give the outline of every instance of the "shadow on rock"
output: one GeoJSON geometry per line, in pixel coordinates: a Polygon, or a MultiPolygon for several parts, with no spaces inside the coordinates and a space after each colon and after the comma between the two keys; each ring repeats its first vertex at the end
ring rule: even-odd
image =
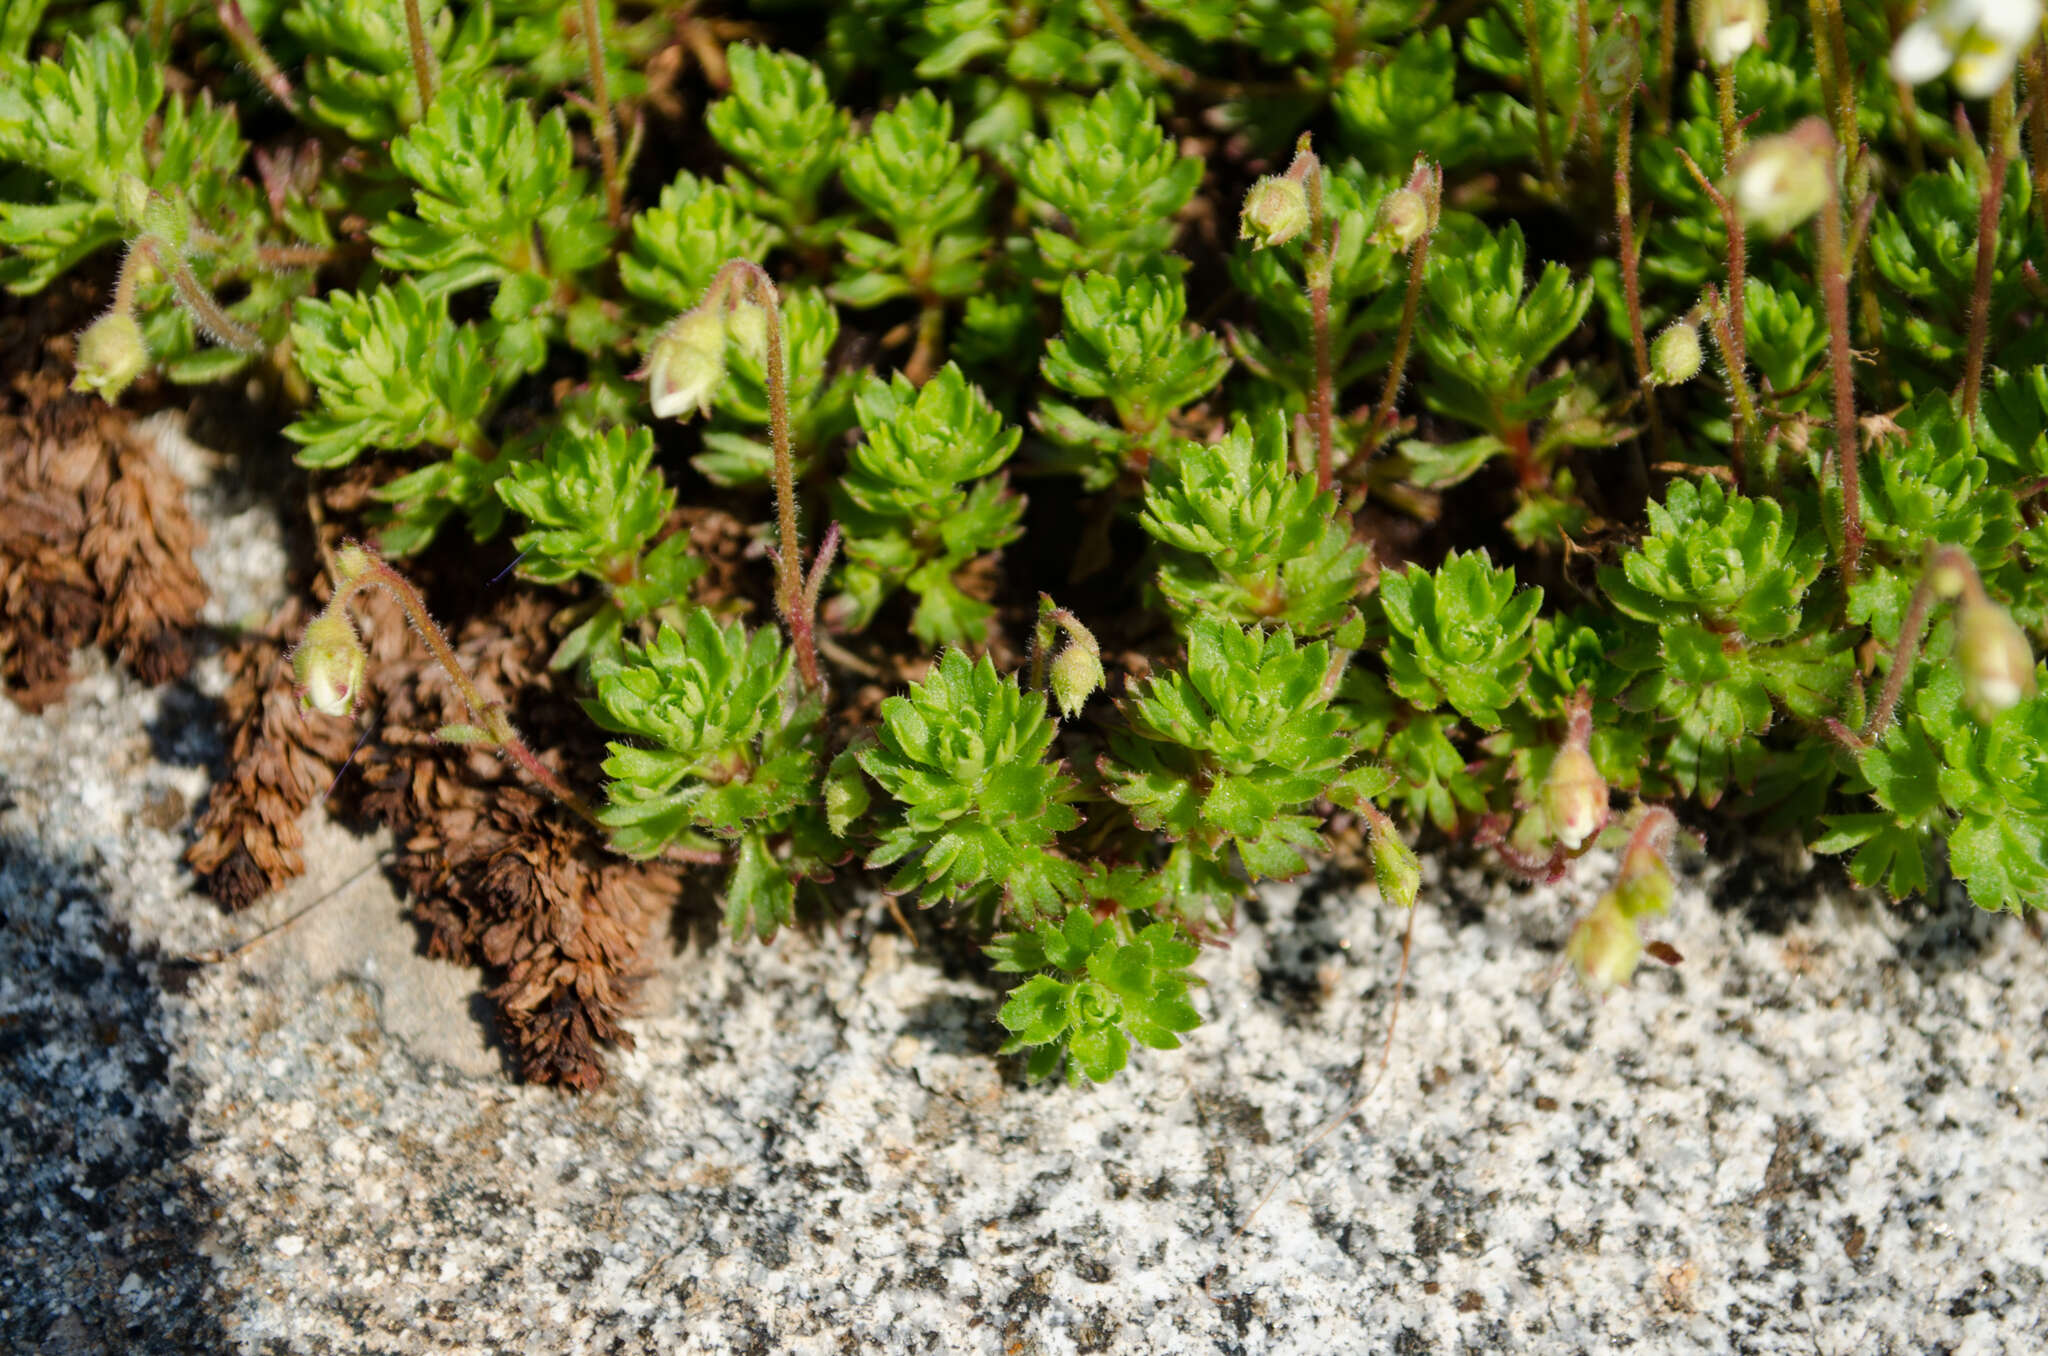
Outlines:
{"type": "Polygon", "coordinates": [[[206,1189],[187,1166],[189,1097],[171,1076],[159,985],[178,978],[130,947],[125,928],[107,917],[89,871],[50,858],[16,836],[0,835],[0,1091],[0,1168],[9,1180],[0,1202],[0,1350],[65,1355],[225,1351],[229,1345],[218,1316],[216,1271],[204,1252],[205,1221],[211,1209],[206,1189]]]}

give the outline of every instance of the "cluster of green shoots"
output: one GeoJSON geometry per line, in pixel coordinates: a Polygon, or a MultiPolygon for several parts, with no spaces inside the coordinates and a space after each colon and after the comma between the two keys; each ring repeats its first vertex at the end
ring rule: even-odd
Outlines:
{"type": "Polygon", "coordinates": [[[109,312],[78,338],[78,384],[117,400],[133,382],[261,382],[293,404],[299,463],[317,472],[376,457],[381,509],[336,561],[336,592],[294,660],[309,707],[352,713],[367,661],[347,606],[371,586],[397,595],[472,709],[441,738],[497,748],[622,853],[713,868],[734,936],[768,938],[826,900],[815,884],[849,870],[983,935],[996,969],[1023,976],[998,1015],[1033,1076],[1110,1077],[1137,1044],[1170,1049],[1198,1023],[1189,968],[1258,882],[1295,876],[1354,844],[1394,904],[1417,901],[1416,836],[1479,842],[1515,871],[1553,880],[1589,851],[1616,855],[1614,881],[1560,940],[1589,989],[1626,985],[1670,899],[1678,827],[1711,811],[1843,856],[1856,881],[1903,896],[1953,875],[1984,909],[2048,907],[2048,712],[2035,657],[2048,611],[2048,73],[2038,0],[1934,0],[1925,6],[1713,0],[1234,3],[844,3],[802,29],[803,53],[745,40],[687,7],[300,0],[280,6],[154,4],[125,26],[31,3],[0,19],[0,282],[29,293],[125,244],[109,312]],[[562,591],[560,649],[611,744],[603,766],[558,779],[465,678],[397,561],[451,532],[511,540],[526,580],[562,591]],[[756,522],[774,616],[708,581],[676,513],[680,495],[756,522]],[[919,675],[866,711],[845,699],[888,652],[919,675]]]}

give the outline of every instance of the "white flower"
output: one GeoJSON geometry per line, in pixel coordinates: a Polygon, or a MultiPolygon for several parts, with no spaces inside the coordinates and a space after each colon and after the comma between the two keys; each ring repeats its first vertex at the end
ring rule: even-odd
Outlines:
{"type": "Polygon", "coordinates": [[[727,323],[717,306],[700,306],[677,317],[663,330],[648,353],[641,375],[648,379],[651,409],[658,418],[688,417],[710,408],[714,395],[726,376],[727,323]]]}
{"type": "Polygon", "coordinates": [[[1763,41],[1769,21],[1767,0],[1694,0],[1693,11],[1695,42],[1710,63],[1719,68],[1727,68],[1744,52],[1763,41]]]}
{"type": "Polygon", "coordinates": [[[1969,98],[1988,97],[2006,84],[2018,59],[2039,31],[2043,13],[2042,0],[1936,0],[1936,8],[1906,28],[1894,46],[1890,62],[1892,77],[1905,84],[1925,83],[1952,69],[1956,89],[1969,98]]]}

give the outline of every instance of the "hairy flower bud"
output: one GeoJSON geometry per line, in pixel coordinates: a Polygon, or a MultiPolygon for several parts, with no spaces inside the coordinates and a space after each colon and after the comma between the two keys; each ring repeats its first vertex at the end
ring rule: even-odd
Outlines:
{"type": "Polygon", "coordinates": [[[1299,180],[1279,175],[1259,178],[1248,192],[1242,209],[1240,238],[1253,240],[1255,249],[1283,244],[1306,231],[1310,224],[1310,213],[1305,186],[1299,180]]]}
{"type": "Polygon", "coordinates": [[[1568,744],[1556,754],[1542,787],[1542,805],[1556,839],[1568,850],[1576,850],[1604,826],[1608,818],[1609,788],[1583,744],[1568,744]]]}
{"type": "Polygon", "coordinates": [[[710,408],[714,395],[726,376],[727,322],[715,307],[699,307],[683,313],[663,329],[648,353],[640,375],[648,379],[651,408],[656,417],[688,418],[710,408]]]}
{"type": "Polygon", "coordinates": [[[1651,381],[1661,386],[1684,384],[1697,375],[1703,363],[1703,352],[1697,326],[1680,319],[1670,325],[1660,333],[1650,346],[1651,381]]]}
{"type": "Polygon", "coordinates": [[[2027,637],[2006,611],[1979,590],[1969,593],[1959,607],[1956,623],[1956,649],[1963,676],[1966,702],[1985,720],[2015,705],[2035,691],[2034,657],[2027,637]]]}
{"type": "Polygon", "coordinates": [[[1692,13],[1695,44],[1712,65],[1722,68],[1730,66],[1742,53],[1763,42],[1769,22],[1768,0],[1693,0],[1692,13]]]}
{"type": "Polygon", "coordinates": [[[1823,120],[1810,117],[1788,133],[1754,140],[1744,150],[1733,165],[1731,193],[1740,216],[1748,226],[1768,236],[1782,236],[1818,212],[1828,200],[1834,167],[1834,141],[1823,120]]]}
{"type": "Polygon", "coordinates": [[[1630,982],[1644,950],[1635,920],[1624,911],[1613,894],[1602,896],[1591,911],[1575,925],[1566,946],[1566,957],[1587,991],[1603,997],[1630,982]]]}
{"type": "Polygon", "coordinates": [[[1400,251],[1407,251],[1428,231],[1429,207],[1422,194],[1410,188],[1402,188],[1389,193],[1380,206],[1375,234],[1378,241],[1400,251]]]}
{"type": "Polygon", "coordinates": [[[737,302],[726,320],[727,333],[735,347],[756,364],[765,364],[767,353],[768,315],[766,308],[752,301],[737,302]]]}
{"type": "Polygon", "coordinates": [[[1956,89],[1966,97],[1985,98],[1997,92],[2011,77],[2016,61],[2039,33],[2043,10],[2041,0],[1935,0],[1928,13],[1901,32],[1890,57],[1891,76],[1905,85],[1918,84],[1952,71],[1956,89]]]}
{"type": "Polygon", "coordinates": [[[123,310],[113,310],[102,316],[83,332],[76,341],[74,391],[96,391],[110,403],[117,401],[125,389],[149,367],[150,359],[143,332],[132,314],[123,310]]]}
{"type": "Polygon", "coordinates": [[[1102,686],[1105,676],[1104,668],[1094,646],[1081,644],[1070,638],[1050,665],[1050,687],[1064,718],[1071,719],[1081,710],[1089,697],[1102,686]]]}
{"type": "Polygon", "coordinates": [[[1384,899],[1402,908],[1413,908],[1418,895],[1420,882],[1420,864],[1417,856],[1400,837],[1391,820],[1368,806],[1363,808],[1370,830],[1370,845],[1376,883],[1384,899]]]}
{"type": "Polygon", "coordinates": [[[349,716],[366,669],[367,656],[347,615],[332,607],[309,622],[291,659],[295,681],[304,707],[334,716],[349,716]]]}

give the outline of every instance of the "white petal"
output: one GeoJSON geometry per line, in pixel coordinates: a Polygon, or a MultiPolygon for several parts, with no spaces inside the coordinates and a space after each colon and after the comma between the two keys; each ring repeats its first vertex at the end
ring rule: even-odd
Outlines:
{"type": "Polygon", "coordinates": [[[1937,77],[1947,69],[1954,57],[1953,52],[1932,22],[1923,18],[1909,26],[1900,36],[1891,54],[1890,67],[1894,79],[1909,85],[1923,83],[1937,77]]]}
{"type": "Polygon", "coordinates": [[[1967,98],[1986,98],[1998,92],[2011,77],[2017,53],[2007,48],[1964,53],[1955,60],[1953,78],[1957,91],[1967,98]]]}
{"type": "Polygon", "coordinates": [[[2042,18],[2041,0],[1980,0],[1974,6],[1973,25],[1981,35],[2022,48],[2038,28],[2042,18]]]}

